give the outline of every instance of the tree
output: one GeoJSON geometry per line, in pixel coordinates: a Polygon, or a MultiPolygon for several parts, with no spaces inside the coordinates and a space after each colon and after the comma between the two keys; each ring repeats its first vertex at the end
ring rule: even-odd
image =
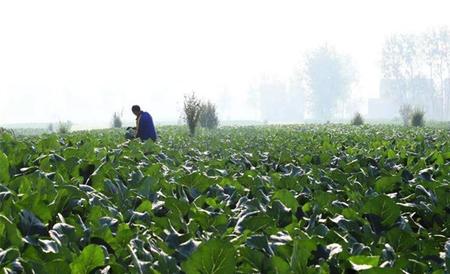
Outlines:
{"type": "Polygon", "coordinates": [[[417,40],[417,36],[408,34],[396,34],[398,35],[393,35],[386,40],[382,52],[382,70],[384,81],[384,95],[395,99],[403,103],[409,103],[414,96],[414,79],[420,76],[419,65],[420,64],[419,49],[420,44],[417,40]]]}
{"type": "Polygon", "coordinates": [[[259,113],[261,120],[266,121],[278,121],[283,120],[284,108],[287,97],[286,86],[283,82],[279,80],[266,75],[264,75],[257,84],[252,87],[250,91],[250,103],[255,106],[259,113]]]}
{"type": "Polygon", "coordinates": [[[360,126],[364,124],[364,120],[361,114],[362,113],[356,112],[353,117],[351,121],[351,124],[356,126],[360,126]]]}
{"type": "Polygon", "coordinates": [[[411,125],[415,127],[423,127],[425,123],[424,118],[425,112],[419,108],[415,108],[412,113],[411,116],[411,125]]]}
{"type": "Polygon", "coordinates": [[[200,125],[201,127],[210,129],[214,129],[218,127],[219,121],[218,116],[216,110],[216,106],[212,103],[209,101],[206,103],[202,103],[201,106],[201,111],[199,119],[200,125]]]}
{"type": "Polygon", "coordinates": [[[278,79],[265,75],[250,90],[250,94],[249,103],[256,108],[261,119],[266,122],[290,122],[302,120],[304,113],[304,103],[303,88],[296,79],[290,79],[289,85],[278,79]]]}
{"type": "Polygon", "coordinates": [[[350,61],[350,59],[337,53],[334,49],[327,46],[323,46],[307,54],[304,71],[306,85],[309,95],[311,111],[315,118],[321,120],[326,120],[332,118],[339,99],[344,98],[349,94],[352,85],[355,81],[355,70],[350,61]]]}
{"type": "Polygon", "coordinates": [[[194,92],[190,95],[185,95],[184,102],[184,118],[186,122],[189,129],[190,135],[193,136],[195,135],[195,131],[198,124],[201,111],[201,103],[200,99],[197,98],[194,92]]]}
{"type": "Polygon", "coordinates": [[[450,96],[447,93],[446,83],[450,78],[450,32],[447,27],[437,28],[418,35],[406,34],[396,34],[386,39],[383,49],[382,58],[382,68],[383,78],[381,84],[382,95],[400,104],[410,104],[419,105],[427,109],[428,113],[436,118],[440,118],[447,119],[446,114],[450,113],[448,104],[450,96]]]}
{"type": "Polygon", "coordinates": [[[115,128],[120,128],[122,127],[122,123],[121,116],[120,117],[119,113],[114,112],[112,120],[112,127],[115,128]]]}
{"type": "Polygon", "coordinates": [[[421,50],[427,67],[428,68],[429,78],[433,80],[437,92],[434,96],[440,97],[442,111],[441,118],[445,119],[450,117],[446,117],[450,111],[447,99],[450,97],[446,88],[446,81],[449,81],[450,77],[450,30],[446,27],[442,27],[437,29],[433,29],[423,34],[421,38],[422,44],[421,50]]]}
{"type": "Polygon", "coordinates": [[[71,129],[73,124],[71,123],[73,122],[69,121],[64,122],[60,121],[58,124],[58,133],[61,134],[65,134],[69,133],[71,129]]]}
{"type": "Polygon", "coordinates": [[[399,112],[403,121],[404,126],[408,126],[413,110],[412,106],[409,104],[404,104],[400,106],[399,112]]]}

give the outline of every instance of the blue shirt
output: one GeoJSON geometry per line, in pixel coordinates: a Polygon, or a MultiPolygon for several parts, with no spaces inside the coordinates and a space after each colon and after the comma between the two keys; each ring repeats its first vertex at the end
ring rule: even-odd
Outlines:
{"type": "Polygon", "coordinates": [[[138,120],[138,128],[137,137],[138,137],[143,141],[150,139],[151,139],[156,142],[157,136],[156,130],[155,128],[152,117],[149,113],[142,111],[139,116],[137,120],[138,120]]]}

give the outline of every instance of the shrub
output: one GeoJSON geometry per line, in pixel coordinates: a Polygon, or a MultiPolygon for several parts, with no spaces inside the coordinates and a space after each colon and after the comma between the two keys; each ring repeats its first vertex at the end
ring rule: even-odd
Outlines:
{"type": "Polygon", "coordinates": [[[404,126],[408,126],[411,119],[411,117],[413,110],[412,106],[408,104],[404,104],[400,106],[399,112],[403,121],[404,126]]]}
{"type": "Polygon", "coordinates": [[[199,118],[200,126],[204,128],[213,129],[217,128],[219,123],[218,117],[216,111],[216,106],[212,103],[208,101],[207,103],[202,103],[200,116],[199,118]]]}
{"type": "Polygon", "coordinates": [[[201,112],[201,100],[196,97],[195,93],[190,94],[192,95],[185,95],[184,102],[184,118],[187,123],[191,137],[195,135],[195,131],[198,123],[201,112]]]}
{"type": "Polygon", "coordinates": [[[6,133],[13,134],[13,131],[11,130],[5,129],[7,128],[0,127],[0,134],[6,133]]]}
{"type": "Polygon", "coordinates": [[[424,115],[425,115],[424,111],[418,108],[417,108],[415,109],[414,109],[411,115],[411,125],[415,127],[420,127],[424,126],[425,122],[424,119],[424,115]]]}
{"type": "Polygon", "coordinates": [[[114,112],[112,120],[112,127],[115,128],[121,128],[122,126],[121,114],[120,116],[119,113],[114,112]]]}
{"type": "Polygon", "coordinates": [[[364,121],[362,115],[358,112],[356,112],[353,117],[351,123],[352,125],[359,126],[364,124],[364,121]]]}
{"type": "Polygon", "coordinates": [[[72,122],[69,121],[63,122],[60,121],[58,124],[58,133],[61,134],[65,134],[70,132],[72,126],[72,122]]]}

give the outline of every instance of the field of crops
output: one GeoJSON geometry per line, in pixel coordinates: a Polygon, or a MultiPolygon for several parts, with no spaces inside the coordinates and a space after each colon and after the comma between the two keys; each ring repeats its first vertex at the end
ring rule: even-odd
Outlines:
{"type": "Polygon", "coordinates": [[[406,129],[398,127],[376,126],[299,126],[223,128],[212,132],[203,132],[191,139],[183,128],[165,127],[158,129],[162,139],[157,144],[126,141],[120,131],[102,131],[78,132],[62,136],[16,137],[4,134],[0,138],[0,269],[7,273],[131,273],[368,273],[445,273],[450,270],[450,131],[442,129],[406,129]]]}

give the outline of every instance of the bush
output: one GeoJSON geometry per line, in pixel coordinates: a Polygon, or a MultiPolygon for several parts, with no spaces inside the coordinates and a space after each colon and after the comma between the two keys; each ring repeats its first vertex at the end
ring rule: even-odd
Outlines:
{"type": "Polygon", "coordinates": [[[0,134],[7,133],[12,135],[13,133],[13,131],[2,127],[0,127],[0,134]]]}
{"type": "Polygon", "coordinates": [[[184,118],[187,123],[191,137],[195,135],[195,131],[199,121],[199,119],[201,112],[201,100],[196,97],[195,93],[190,94],[192,95],[185,95],[184,102],[184,118]]]}
{"type": "Polygon", "coordinates": [[[58,133],[61,134],[65,134],[70,132],[72,126],[72,122],[68,121],[64,122],[59,122],[58,125],[58,133]]]}
{"type": "Polygon", "coordinates": [[[400,106],[399,112],[403,121],[404,126],[408,126],[412,116],[413,109],[411,105],[407,104],[404,104],[400,106]]]}
{"type": "Polygon", "coordinates": [[[355,113],[353,118],[352,119],[351,124],[357,126],[363,125],[364,123],[364,121],[362,115],[358,112],[356,113],[355,113]]]}
{"type": "Polygon", "coordinates": [[[121,114],[120,116],[119,113],[114,112],[112,120],[112,127],[115,128],[121,128],[122,126],[121,114]]]}
{"type": "Polygon", "coordinates": [[[415,127],[420,127],[424,126],[425,122],[424,119],[424,115],[425,115],[424,111],[418,108],[417,108],[412,112],[411,117],[411,125],[415,127]]]}
{"type": "Polygon", "coordinates": [[[200,116],[199,118],[200,126],[204,128],[213,129],[217,128],[219,123],[218,117],[216,111],[216,106],[210,102],[209,101],[206,103],[202,103],[200,116]]]}

